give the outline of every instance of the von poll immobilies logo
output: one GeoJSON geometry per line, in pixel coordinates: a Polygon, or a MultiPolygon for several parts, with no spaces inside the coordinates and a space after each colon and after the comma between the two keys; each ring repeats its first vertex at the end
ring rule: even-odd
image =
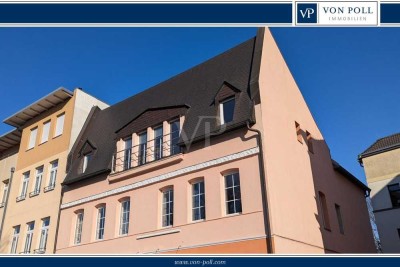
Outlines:
{"type": "Polygon", "coordinates": [[[378,1],[348,1],[344,2],[334,1],[322,1],[320,2],[296,2],[296,24],[301,25],[339,25],[343,26],[364,25],[377,25],[378,21],[378,1]]]}

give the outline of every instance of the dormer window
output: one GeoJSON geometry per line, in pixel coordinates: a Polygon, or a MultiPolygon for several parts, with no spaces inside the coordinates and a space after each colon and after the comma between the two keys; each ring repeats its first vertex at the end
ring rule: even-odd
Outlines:
{"type": "Polygon", "coordinates": [[[234,112],[235,104],[235,99],[236,98],[232,97],[221,102],[219,107],[220,115],[220,121],[221,125],[228,123],[232,121],[233,121],[234,112]]]}
{"type": "Polygon", "coordinates": [[[84,155],[83,163],[83,167],[82,172],[85,172],[87,168],[88,164],[90,161],[92,157],[92,153],[87,153],[89,154],[84,155]]]}

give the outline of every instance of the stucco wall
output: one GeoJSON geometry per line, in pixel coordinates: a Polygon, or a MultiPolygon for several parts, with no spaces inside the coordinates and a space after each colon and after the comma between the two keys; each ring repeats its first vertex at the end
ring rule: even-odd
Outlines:
{"type": "MultiPolygon", "coordinates": [[[[219,246],[221,242],[228,243],[246,242],[255,239],[263,239],[262,245],[258,246],[252,253],[265,252],[265,232],[264,228],[260,187],[258,158],[256,154],[251,156],[206,168],[139,188],[123,193],[84,203],[61,211],[61,217],[60,232],[69,234],[59,236],[56,253],[168,253],[172,251],[183,250],[200,253],[205,252],[204,247],[219,246]],[[226,215],[224,201],[225,197],[223,177],[221,173],[231,169],[239,169],[243,211],[240,215],[226,215]],[[204,176],[206,199],[206,220],[198,222],[191,222],[191,193],[190,180],[204,176]],[[173,227],[164,228],[160,226],[161,202],[160,189],[170,185],[174,186],[174,223],[173,227]],[[118,200],[128,195],[131,199],[130,231],[128,237],[119,237],[118,233],[120,208],[118,200]],[[94,236],[95,230],[96,206],[101,203],[106,203],[107,207],[105,241],[95,241],[94,236]],[[73,239],[76,217],[74,211],[84,209],[85,213],[82,244],[73,246],[73,239]],[[181,232],[171,234],[142,239],[136,239],[143,235],[159,233],[166,230],[177,230],[181,232]]],[[[113,183],[109,183],[106,177],[96,179],[68,188],[64,195],[63,204],[82,198],[133,183],[145,180],[158,175],[218,158],[250,148],[256,147],[256,141],[252,134],[243,129],[212,139],[211,147],[206,147],[202,144],[193,145],[191,152],[184,155],[183,161],[172,166],[159,169],[139,176],[113,183]]],[[[221,246],[215,253],[232,252],[239,253],[240,244],[234,250],[230,244],[230,249],[221,246]]]]}
{"type": "MultiPolygon", "coordinates": [[[[343,185],[336,176],[333,170],[329,150],[276,44],[269,30],[266,28],[263,47],[260,77],[261,116],[265,153],[265,163],[267,174],[267,186],[272,222],[272,235],[287,240],[284,242],[280,241],[275,244],[276,253],[302,253],[302,245],[291,246],[284,245],[291,241],[314,247],[313,251],[322,253],[326,251],[351,252],[374,252],[373,239],[363,192],[354,186],[343,185]],[[317,199],[318,191],[323,191],[328,198],[329,214],[334,208],[334,203],[339,202],[346,211],[346,223],[351,224],[355,221],[360,221],[361,229],[352,228],[352,232],[346,232],[346,241],[335,228],[331,233],[321,228],[322,218],[317,199]],[[308,151],[306,136],[306,131],[312,134],[313,153],[308,151]],[[301,125],[302,143],[297,140],[295,121],[301,125]],[[348,190],[350,196],[339,193],[343,190],[348,190]],[[346,244],[342,241],[351,242],[346,244]]],[[[332,225],[337,217],[330,215],[332,225]]]]}

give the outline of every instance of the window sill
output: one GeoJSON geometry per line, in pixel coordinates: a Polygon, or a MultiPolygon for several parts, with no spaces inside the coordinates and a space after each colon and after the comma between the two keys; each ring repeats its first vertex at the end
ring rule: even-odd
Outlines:
{"type": "Polygon", "coordinates": [[[197,223],[205,222],[207,220],[205,219],[201,219],[197,220],[192,220],[190,223],[194,224],[197,223]]]}
{"type": "Polygon", "coordinates": [[[34,249],[34,254],[45,254],[45,249],[36,249],[35,251],[34,249]]]}
{"type": "Polygon", "coordinates": [[[36,196],[39,195],[40,191],[35,191],[30,193],[29,194],[30,199],[31,198],[36,196]]]}
{"type": "Polygon", "coordinates": [[[16,202],[18,202],[22,201],[26,199],[26,196],[20,196],[16,198],[16,202]]]}
{"type": "Polygon", "coordinates": [[[39,146],[43,145],[49,142],[48,141],[48,140],[43,142],[39,144],[37,145],[39,146]]]}
{"type": "Polygon", "coordinates": [[[46,193],[50,191],[53,191],[55,189],[55,185],[51,186],[49,186],[44,188],[44,193],[46,193]]]}
{"type": "Polygon", "coordinates": [[[242,215],[242,212],[238,212],[238,213],[227,214],[223,217],[232,217],[242,215]]]}
{"type": "Polygon", "coordinates": [[[61,134],[58,135],[51,138],[53,139],[53,140],[63,135],[61,134]]]}
{"type": "Polygon", "coordinates": [[[179,163],[183,160],[184,157],[182,153],[174,155],[165,158],[147,163],[143,165],[137,166],[135,166],[130,169],[113,173],[107,178],[110,183],[134,177],[159,169],[172,165],[179,163]]]}
{"type": "Polygon", "coordinates": [[[26,152],[30,151],[34,149],[34,147],[26,149],[26,152]]]}

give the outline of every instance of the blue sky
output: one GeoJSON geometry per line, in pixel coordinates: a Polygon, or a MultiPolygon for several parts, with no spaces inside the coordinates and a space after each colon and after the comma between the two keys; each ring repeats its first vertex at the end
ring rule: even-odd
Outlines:
{"type": "MultiPolygon", "coordinates": [[[[256,28],[0,28],[0,118],[4,119],[60,86],[70,89],[81,87],[89,93],[110,104],[120,101],[214,56],[255,35],[256,28]]],[[[365,176],[363,170],[357,163],[357,155],[380,137],[399,132],[400,100],[400,29],[392,28],[272,28],[273,34],[331,150],[332,157],[363,181],[365,176]]],[[[0,135],[13,128],[0,123],[0,135]]]]}

